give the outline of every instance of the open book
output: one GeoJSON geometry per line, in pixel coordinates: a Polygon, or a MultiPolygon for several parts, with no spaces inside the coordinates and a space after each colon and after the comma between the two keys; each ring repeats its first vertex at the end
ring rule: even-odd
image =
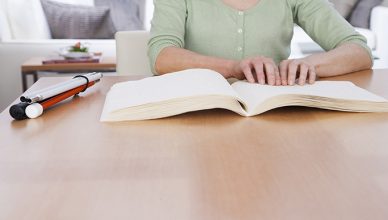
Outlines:
{"type": "Polygon", "coordinates": [[[256,84],[240,81],[231,84],[218,73],[214,71],[203,69],[192,69],[160,76],[147,78],[136,81],[129,81],[115,84],[108,92],[100,121],[111,121],[140,120],[161,118],[193,111],[218,108],[231,110],[243,116],[250,116],[257,115],[272,109],[284,106],[305,106],[342,111],[363,112],[388,112],[388,101],[385,99],[345,81],[319,81],[312,85],[296,86],[273,86],[256,84]]]}

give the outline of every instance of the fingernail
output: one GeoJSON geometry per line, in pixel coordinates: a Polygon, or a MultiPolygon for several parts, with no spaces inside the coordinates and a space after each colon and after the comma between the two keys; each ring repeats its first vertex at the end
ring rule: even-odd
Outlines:
{"type": "Polygon", "coordinates": [[[289,85],[293,85],[294,83],[291,79],[289,82],[289,85]]]}
{"type": "Polygon", "coordinates": [[[260,80],[260,82],[259,83],[263,85],[265,84],[264,80],[260,80]]]}

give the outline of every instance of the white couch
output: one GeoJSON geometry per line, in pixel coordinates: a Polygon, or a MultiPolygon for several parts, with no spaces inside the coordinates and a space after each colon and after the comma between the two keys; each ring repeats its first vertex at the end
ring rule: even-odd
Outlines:
{"type": "MultiPolygon", "coordinates": [[[[373,68],[388,68],[388,30],[386,22],[388,21],[388,7],[378,6],[373,9],[371,14],[370,25],[370,29],[356,28],[357,31],[367,38],[368,45],[372,50],[373,55],[379,59],[375,60],[373,68]]],[[[302,53],[299,44],[304,43],[313,42],[311,38],[300,28],[296,27],[294,31],[294,35],[291,46],[291,57],[296,58],[301,57],[307,55],[302,53]]]]}
{"type": "MultiPolygon", "coordinates": [[[[373,55],[379,59],[375,60],[373,68],[375,69],[388,68],[388,30],[386,22],[388,21],[388,7],[378,6],[372,9],[370,21],[370,29],[356,28],[357,31],[366,37],[368,41],[368,45],[372,50],[373,55]]],[[[294,35],[291,45],[291,57],[296,58],[301,57],[306,55],[301,52],[299,45],[302,43],[310,43],[314,41],[300,28],[295,28],[294,35]]]]}

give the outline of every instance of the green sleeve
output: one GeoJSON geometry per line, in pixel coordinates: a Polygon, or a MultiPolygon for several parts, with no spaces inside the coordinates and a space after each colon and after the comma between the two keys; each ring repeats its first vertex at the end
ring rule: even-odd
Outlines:
{"type": "Polygon", "coordinates": [[[328,51],[333,49],[344,43],[354,43],[365,49],[369,54],[373,63],[373,57],[370,49],[367,45],[367,41],[365,37],[358,33],[332,6],[327,0],[292,0],[294,21],[297,24],[305,30],[307,34],[325,50],[328,51]]]}
{"type": "Polygon", "coordinates": [[[148,55],[152,71],[155,75],[155,66],[156,60],[161,50],[167,47],[171,46],[183,48],[184,47],[185,25],[187,14],[186,0],[154,0],[154,13],[153,18],[151,24],[151,28],[150,39],[148,43],[148,55]]]}

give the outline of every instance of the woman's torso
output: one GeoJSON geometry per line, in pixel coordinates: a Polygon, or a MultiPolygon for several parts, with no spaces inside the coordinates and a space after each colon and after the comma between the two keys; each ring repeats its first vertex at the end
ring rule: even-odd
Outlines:
{"type": "Polygon", "coordinates": [[[292,38],[294,25],[292,11],[287,0],[261,0],[245,11],[240,11],[228,5],[221,0],[186,0],[187,4],[187,17],[185,31],[185,48],[201,54],[206,55],[239,60],[247,57],[258,56],[263,56],[272,57],[277,62],[288,58],[290,51],[290,43],[292,38]]]}

